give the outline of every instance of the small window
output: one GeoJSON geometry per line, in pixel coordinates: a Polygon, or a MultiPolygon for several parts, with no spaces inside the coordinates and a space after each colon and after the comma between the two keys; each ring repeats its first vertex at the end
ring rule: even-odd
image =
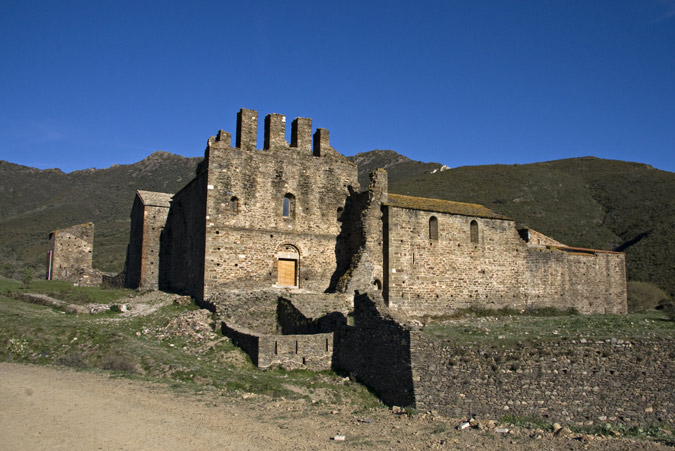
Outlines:
{"type": "Polygon", "coordinates": [[[229,206],[229,211],[230,213],[235,215],[239,213],[239,201],[237,197],[233,197],[230,199],[229,206]]]}
{"type": "Polygon", "coordinates": [[[283,217],[295,218],[295,198],[292,194],[288,193],[284,197],[282,203],[282,213],[283,217]]]}
{"type": "Polygon", "coordinates": [[[438,221],[436,217],[432,216],[429,220],[429,239],[432,240],[438,240],[438,221]]]}
{"type": "Polygon", "coordinates": [[[478,223],[474,220],[470,222],[470,241],[473,243],[478,243],[479,241],[478,223]]]}

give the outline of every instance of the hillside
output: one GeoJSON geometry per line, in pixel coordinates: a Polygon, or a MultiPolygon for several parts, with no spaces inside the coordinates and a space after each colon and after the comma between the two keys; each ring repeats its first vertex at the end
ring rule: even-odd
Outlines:
{"type": "Polygon", "coordinates": [[[367,189],[369,182],[369,174],[372,170],[383,168],[387,170],[389,177],[390,183],[404,180],[432,173],[446,170],[448,168],[438,163],[425,163],[418,161],[412,160],[392,150],[374,150],[368,152],[360,153],[346,158],[359,166],[358,179],[361,189],[367,189]]]}
{"type": "Polygon", "coordinates": [[[129,215],[136,189],[167,192],[174,192],[183,187],[193,176],[199,158],[186,158],[166,152],[155,152],[144,160],[130,165],[116,165],[106,169],[89,169],[65,173],[57,169],[42,170],[0,161],[0,273],[8,277],[25,265],[33,266],[43,272],[49,232],[55,229],[90,221],[95,222],[95,237],[94,266],[105,271],[120,271],[123,267],[129,230],[129,215]]]}
{"type": "Polygon", "coordinates": [[[628,276],[630,280],[649,281],[665,289],[672,297],[675,291],[675,241],[675,173],[658,170],[644,164],[585,157],[523,165],[498,165],[462,167],[389,184],[390,191],[395,193],[483,204],[497,212],[515,219],[519,226],[530,227],[569,245],[583,247],[621,250],[627,253],[628,276]]]}

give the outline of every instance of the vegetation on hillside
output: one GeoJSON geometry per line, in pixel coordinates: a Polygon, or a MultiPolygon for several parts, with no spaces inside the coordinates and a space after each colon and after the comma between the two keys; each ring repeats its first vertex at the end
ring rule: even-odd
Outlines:
{"type": "Polygon", "coordinates": [[[199,158],[185,158],[165,152],[156,152],[140,162],[130,165],[118,165],[102,170],[90,169],[72,172],[67,174],[57,169],[41,170],[0,161],[0,274],[9,277],[17,277],[26,266],[36,270],[36,276],[43,277],[45,270],[48,234],[53,230],[90,221],[95,223],[94,268],[117,273],[123,269],[129,230],[129,216],[136,189],[174,193],[193,178],[199,158]]]}

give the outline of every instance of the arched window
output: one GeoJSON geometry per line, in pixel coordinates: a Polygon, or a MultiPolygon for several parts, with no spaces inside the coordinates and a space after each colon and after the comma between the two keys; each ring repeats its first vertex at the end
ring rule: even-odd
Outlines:
{"type": "Polygon", "coordinates": [[[238,198],[233,196],[230,200],[229,203],[229,211],[230,213],[235,215],[239,213],[239,202],[238,198]]]}
{"type": "Polygon", "coordinates": [[[295,198],[292,194],[288,193],[284,197],[282,203],[282,213],[283,217],[295,218],[295,198]]]}
{"type": "Polygon", "coordinates": [[[478,223],[474,220],[470,222],[470,241],[473,243],[478,243],[479,241],[478,223]]]}
{"type": "Polygon", "coordinates": [[[429,239],[432,240],[438,240],[438,221],[436,217],[432,216],[429,220],[429,239]]]}

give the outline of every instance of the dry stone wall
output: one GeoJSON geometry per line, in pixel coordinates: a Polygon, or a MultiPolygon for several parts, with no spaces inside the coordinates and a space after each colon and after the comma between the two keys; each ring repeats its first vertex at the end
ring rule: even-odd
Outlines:
{"type": "Polygon", "coordinates": [[[506,415],[537,418],[545,421],[581,425],[606,424],[644,425],[675,422],[675,393],[671,388],[671,382],[675,376],[675,346],[672,341],[660,340],[633,342],[615,340],[582,343],[578,341],[563,340],[554,342],[532,343],[500,348],[461,344],[434,339],[415,331],[411,336],[412,375],[415,395],[415,406],[420,409],[433,409],[451,416],[478,416],[498,419],[506,415]]]}

